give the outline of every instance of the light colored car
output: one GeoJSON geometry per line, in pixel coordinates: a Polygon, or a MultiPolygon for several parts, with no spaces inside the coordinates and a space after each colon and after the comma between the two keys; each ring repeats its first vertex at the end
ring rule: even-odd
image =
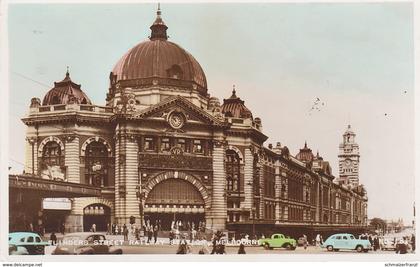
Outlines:
{"type": "Polygon", "coordinates": [[[337,251],[341,249],[350,250],[355,250],[359,252],[363,252],[361,251],[367,252],[371,249],[371,245],[369,241],[369,240],[356,239],[352,234],[345,233],[341,233],[339,234],[335,234],[331,236],[324,242],[322,246],[323,248],[327,248],[328,251],[337,251]]]}
{"type": "Polygon", "coordinates": [[[83,232],[77,233],[66,234],[63,238],[58,244],[52,253],[54,255],[79,254],[121,254],[123,253],[122,249],[114,246],[112,240],[106,240],[104,233],[92,232],[83,232]]]}
{"type": "Polygon", "coordinates": [[[259,238],[258,243],[266,249],[281,248],[285,248],[291,250],[295,250],[297,245],[297,242],[293,238],[287,237],[282,234],[274,234],[269,238],[260,239],[259,238]]]}
{"type": "Polygon", "coordinates": [[[25,253],[32,255],[45,254],[45,246],[48,246],[50,243],[43,241],[39,234],[31,232],[14,232],[9,234],[8,240],[9,246],[9,252],[14,253],[18,253],[18,255],[25,255],[25,253]]]}
{"type": "Polygon", "coordinates": [[[395,250],[396,248],[396,244],[395,244],[393,239],[391,238],[382,238],[380,241],[380,246],[381,250],[395,250]]]}

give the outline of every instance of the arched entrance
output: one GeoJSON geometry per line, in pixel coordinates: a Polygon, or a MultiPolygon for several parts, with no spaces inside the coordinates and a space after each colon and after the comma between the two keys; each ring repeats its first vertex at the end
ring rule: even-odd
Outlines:
{"type": "Polygon", "coordinates": [[[170,178],[160,182],[153,187],[147,196],[145,203],[145,222],[147,223],[154,224],[159,223],[163,230],[170,230],[173,225],[177,224],[181,230],[186,230],[194,225],[197,230],[199,225],[205,221],[205,202],[199,190],[190,182],[183,179],[170,178]]]}
{"type": "Polygon", "coordinates": [[[84,231],[90,231],[92,227],[93,224],[97,225],[96,226],[96,231],[107,231],[107,225],[110,224],[111,218],[111,209],[103,204],[102,204],[97,203],[86,206],[83,210],[83,225],[84,231]]]}

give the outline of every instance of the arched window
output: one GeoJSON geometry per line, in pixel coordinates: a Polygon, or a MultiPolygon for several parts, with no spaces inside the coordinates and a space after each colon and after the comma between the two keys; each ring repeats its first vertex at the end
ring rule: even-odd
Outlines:
{"type": "Polygon", "coordinates": [[[106,146],[102,142],[93,141],[87,145],[85,155],[85,173],[86,183],[96,186],[100,187],[104,186],[108,186],[108,168],[109,164],[108,157],[108,151],[106,146]]]}
{"type": "Polygon", "coordinates": [[[227,186],[227,190],[233,192],[239,192],[240,190],[240,160],[238,155],[235,151],[231,150],[227,150],[226,153],[226,170],[227,186]]]}
{"type": "Polygon", "coordinates": [[[57,96],[53,96],[52,101],[52,105],[61,104],[60,98],[57,96]]]}
{"type": "Polygon", "coordinates": [[[60,146],[57,142],[53,141],[48,141],[45,145],[42,152],[42,169],[44,169],[48,167],[49,166],[59,166],[61,165],[62,157],[62,152],[60,146]]]}
{"type": "Polygon", "coordinates": [[[178,65],[174,65],[169,69],[168,68],[167,73],[170,78],[177,79],[183,79],[183,73],[181,67],[178,65]]]}

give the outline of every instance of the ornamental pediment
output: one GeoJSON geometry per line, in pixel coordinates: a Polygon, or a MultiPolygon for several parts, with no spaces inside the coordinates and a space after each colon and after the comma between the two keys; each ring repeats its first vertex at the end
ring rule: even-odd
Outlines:
{"type": "Polygon", "coordinates": [[[204,110],[198,107],[186,99],[180,96],[173,96],[165,99],[159,103],[148,108],[137,112],[131,115],[130,119],[154,119],[166,120],[173,130],[180,130],[187,123],[201,123],[203,124],[224,127],[229,125],[221,119],[215,117],[204,110]]]}

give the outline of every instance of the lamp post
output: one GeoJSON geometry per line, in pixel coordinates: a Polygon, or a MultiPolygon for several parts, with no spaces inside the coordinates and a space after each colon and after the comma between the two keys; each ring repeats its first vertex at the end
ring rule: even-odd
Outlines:
{"type": "Polygon", "coordinates": [[[145,193],[141,192],[141,188],[140,185],[137,185],[136,188],[136,196],[139,203],[139,207],[140,223],[140,227],[142,230],[143,226],[144,213],[143,204],[144,194],[145,193]]]}

